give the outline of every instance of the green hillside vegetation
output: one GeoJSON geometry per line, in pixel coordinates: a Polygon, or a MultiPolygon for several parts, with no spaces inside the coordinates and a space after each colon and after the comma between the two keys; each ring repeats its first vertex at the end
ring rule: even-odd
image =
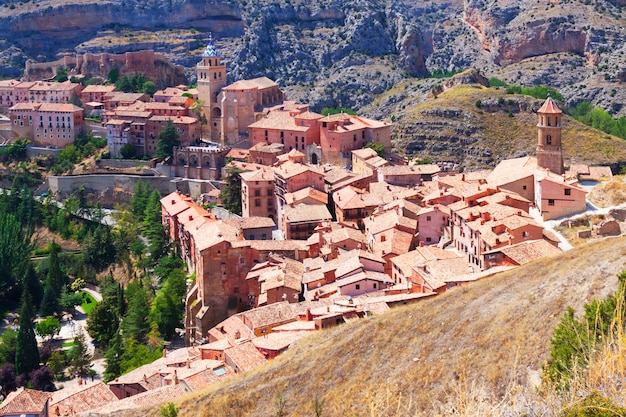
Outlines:
{"type": "MultiPolygon", "coordinates": [[[[581,318],[584,304],[613,294],[618,286],[617,274],[626,266],[626,237],[604,240],[571,250],[556,257],[536,262],[445,293],[437,297],[324,331],[317,332],[293,345],[287,352],[257,369],[202,392],[193,394],[176,402],[182,416],[283,416],[426,416],[455,414],[460,416],[531,415],[557,415],[591,392],[595,386],[586,384],[583,391],[569,391],[560,395],[546,384],[539,390],[534,389],[542,381],[542,368],[549,361],[553,331],[570,305],[581,318]],[[315,404],[322,407],[322,413],[315,413],[315,404]]],[[[599,367],[590,367],[595,373],[584,374],[580,384],[596,381],[599,367]]],[[[612,354],[615,372],[624,372],[623,362],[612,354]]],[[[609,399],[618,406],[624,406],[623,392],[609,399]]],[[[141,413],[148,416],[159,416],[159,406],[141,413]]],[[[135,410],[124,415],[137,415],[135,410]]]]}
{"type": "MultiPolygon", "coordinates": [[[[524,95],[506,93],[507,89],[499,87],[488,88],[477,84],[461,84],[416,104],[409,96],[396,106],[402,111],[394,115],[396,122],[393,128],[392,138],[397,151],[416,158],[431,157],[437,160],[449,160],[457,162],[469,169],[491,168],[504,159],[534,154],[537,140],[537,120],[536,111],[543,101],[524,95]],[[464,143],[469,138],[470,144],[464,143]]],[[[608,164],[626,161],[626,141],[577,121],[565,114],[563,118],[563,147],[566,167],[571,163],[608,164]]],[[[378,100],[380,104],[399,91],[392,90],[378,100]]]]}

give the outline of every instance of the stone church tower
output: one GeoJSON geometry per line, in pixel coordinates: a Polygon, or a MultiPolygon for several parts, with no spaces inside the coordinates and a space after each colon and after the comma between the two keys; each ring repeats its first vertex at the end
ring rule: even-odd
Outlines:
{"type": "Polygon", "coordinates": [[[221,125],[222,116],[218,98],[222,88],[226,85],[226,66],[221,63],[221,57],[219,52],[210,38],[209,42],[202,55],[202,59],[197,65],[197,81],[198,99],[204,103],[203,108],[203,113],[207,120],[212,141],[219,142],[219,128],[221,125]]]}
{"type": "Polygon", "coordinates": [[[562,111],[550,96],[538,111],[538,143],[536,151],[537,163],[539,168],[546,168],[555,173],[560,175],[564,174],[564,166],[562,150],[562,111]]]}

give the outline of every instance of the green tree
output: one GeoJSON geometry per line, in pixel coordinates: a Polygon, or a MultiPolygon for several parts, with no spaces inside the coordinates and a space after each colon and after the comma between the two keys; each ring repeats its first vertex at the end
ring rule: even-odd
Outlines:
{"type": "Polygon", "coordinates": [[[158,158],[165,158],[173,156],[173,148],[179,145],[179,138],[180,136],[171,120],[168,120],[164,128],[159,132],[156,144],[156,151],[155,156],[158,158]]]}
{"type": "MultiPolygon", "coordinates": [[[[18,282],[18,277],[23,277],[27,270],[29,262],[29,256],[32,250],[32,245],[30,239],[32,233],[32,229],[24,228],[13,213],[17,211],[9,211],[4,213],[0,213],[0,297],[5,297],[7,291],[11,290],[18,282]]],[[[12,210],[17,210],[19,204],[18,200],[12,210]]]]}
{"type": "Polygon", "coordinates": [[[70,370],[71,374],[79,376],[85,376],[89,370],[91,365],[92,356],[89,354],[87,344],[83,333],[79,332],[74,339],[74,344],[70,351],[68,356],[70,365],[70,370]]]}
{"type": "Polygon", "coordinates": [[[169,402],[169,403],[161,407],[160,412],[161,416],[166,417],[177,417],[178,415],[178,410],[176,406],[171,402],[169,402]]]}
{"type": "Polygon", "coordinates": [[[36,332],[40,337],[44,338],[48,337],[51,339],[56,335],[60,333],[61,328],[61,324],[58,318],[54,317],[55,316],[50,316],[43,320],[42,320],[36,324],[36,332]]]}
{"type": "Polygon", "coordinates": [[[208,122],[207,118],[203,112],[203,108],[205,105],[204,101],[200,99],[198,99],[191,105],[190,110],[192,110],[198,119],[200,123],[200,138],[204,137],[203,136],[203,126],[207,124],[208,122]]]}
{"type": "Polygon", "coordinates": [[[161,217],[161,194],[155,189],[150,195],[146,206],[142,230],[148,242],[148,249],[153,265],[166,253],[168,245],[167,238],[161,217]]]}
{"type": "Polygon", "coordinates": [[[233,213],[240,215],[242,214],[241,189],[241,180],[240,173],[244,172],[234,165],[226,169],[227,175],[225,179],[225,184],[220,193],[220,198],[224,207],[233,213]]]}
{"type": "Polygon", "coordinates": [[[0,335],[0,363],[15,363],[15,355],[17,339],[17,332],[12,330],[11,328],[6,328],[0,335]]]}
{"type": "Polygon", "coordinates": [[[120,72],[119,68],[113,68],[108,72],[107,79],[108,84],[116,84],[119,78],[120,72]]]}
{"type": "Polygon", "coordinates": [[[57,68],[55,76],[53,80],[53,81],[58,82],[64,82],[68,80],[68,68],[61,66],[57,68]]]}
{"type": "Polygon", "coordinates": [[[83,104],[81,99],[80,98],[80,97],[76,91],[74,91],[69,101],[70,104],[73,104],[79,107],[83,107],[83,104]]]}
{"type": "Polygon", "coordinates": [[[40,307],[40,315],[44,316],[48,316],[61,311],[60,304],[60,296],[57,294],[53,284],[50,278],[48,276],[44,287],[44,291],[40,307]]]}
{"type": "Polygon", "coordinates": [[[118,91],[126,92],[128,93],[133,91],[133,87],[129,77],[125,76],[122,76],[122,77],[118,79],[116,83],[115,83],[117,92],[118,91]]]}
{"type": "Polygon", "coordinates": [[[19,322],[19,329],[17,335],[16,343],[15,364],[17,375],[27,374],[39,367],[40,358],[34,331],[32,326],[32,322],[29,309],[26,303],[22,303],[22,305],[19,322]]]}
{"type": "Polygon", "coordinates": [[[134,146],[133,145],[129,143],[125,143],[120,149],[120,154],[123,160],[124,159],[131,159],[135,158],[136,154],[136,150],[134,146]]]}
{"type": "Polygon", "coordinates": [[[376,142],[367,142],[364,147],[373,149],[378,155],[380,157],[384,157],[385,155],[385,151],[384,146],[382,143],[376,142]]]}
{"type": "Polygon", "coordinates": [[[83,293],[79,291],[63,291],[61,297],[61,306],[64,310],[69,311],[73,311],[77,305],[81,305],[83,302],[83,293]]]}
{"type": "Polygon", "coordinates": [[[145,342],[147,334],[150,330],[149,314],[150,306],[150,298],[147,289],[143,287],[140,281],[136,280],[128,284],[126,292],[128,301],[128,305],[126,314],[122,322],[122,332],[125,340],[132,338],[141,343],[145,342]]]}
{"type": "Polygon", "coordinates": [[[153,96],[154,94],[157,90],[157,88],[154,82],[150,81],[145,81],[141,87],[141,92],[153,96]]]}
{"type": "Polygon", "coordinates": [[[135,183],[135,185],[133,194],[131,198],[130,204],[131,208],[131,212],[134,218],[138,221],[142,221],[144,217],[146,208],[151,192],[151,187],[146,183],[140,180],[135,183]]]}
{"type": "Polygon", "coordinates": [[[60,296],[62,291],[67,284],[67,278],[61,268],[59,261],[58,254],[61,247],[53,241],[49,243],[48,250],[49,248],[48,265],[49,265],[47,277],[50,281],[53,288],[57,295],[60,296]]]}
{"type": "Polygon", "coordinates": [[[122,338],[118,327],[116,328],[114,336],[105,354],[106,366],[103,376],[104,381],[108,382],[118,377],[121,373],[121,366],[123,353],[122,344],[122,338]]]}
{"type": "Polygon", "coordinates": [[[161,289],[157,293],[151,307],[150,314],[150,319],[158,325],[159,332],[167,339],[174,335],[176,327],[181,327],[184,309],[183,298],[186,292],[186,275],[183,269],[176,269],[170,273],[161,289]]]}
{"type": "Polygon", "coordinates": [[[87,331],[91,338],[99,344],[102,349],[106,350],[110,342],[114,337],[119,327],[119,320],[115,306],[111,304],[111,300],[103,300],[95,305],[87,318],[87,331]]]}

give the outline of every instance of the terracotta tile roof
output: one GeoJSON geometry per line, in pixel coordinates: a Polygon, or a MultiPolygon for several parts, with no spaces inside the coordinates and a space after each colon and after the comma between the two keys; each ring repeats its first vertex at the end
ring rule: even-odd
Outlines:
{"type": "Polygon", "coordinates": [[[391,254],[400,255],[409,252],[413,239],[413,235],[409,233],[396,229],[390,229],[388,238],[383,242],[376,242],[374,246],[374,253],[383,256],[391,254]]]}
{"type": "Polygon", "coordinates": [[[253,123],[248,126],[249,128],[268,129],[275,129],[287,131],[306,132],[311,128],[308,126],[297,125],[294,117],[287,111],[271,111],[262,118],[253,123]]]}
{"type": "Polygon", "coordinates": [[[38,109],[41,105],[43,103],[17,103],[8,110],[10,111],[34,111],[38,109]]]}
{"type": "Polygon", "coordinates": [[[116,102],[124,102],[133,103],[137,101],[141,101],[149,99],[147,94],[141,93],[128,93],[114,91],[105,95],[105,100],[116,102]]]}
{"type": "Polygon", "coordinates": [[[351,240],[363,243],[363,247],[364,249],[367,242],[367,238],[360,230],[349,227],[335,227],[332,231],[328,233],[324,233],[324,237],[326,241],[330,241],[334,244],[338,244],[342,242],[347,240],[351,240]]]}
{"type": "Polygon", "coordinates": [[[298,315],[296,310],[289,302],[281,302],[243,312],[238,314],[247,325],[253,329],[283,324],[287,322],[293,321],[298,319],[298,315]]]}
{"type": "Polygon", "coordinates": [[[21,83],[20,82],[20,81],[12,79],[8,79],[10,80],[0,80],[0,88],[13,87],[21,83]]]}
{"type": "Polygon", "coordinates": [[[271,228],[275,227],[275,222],[271,218],[265,217],[254,216],[250,217],[241,217],[239,218],[235,217],[223,220],[222,222],[238,229],[242,229],[247,230],[247,229],[266,228],[271,228]]]}
{"type": "Polygon", "coordinates": [[[80,84],[72,83],[68,81],[64,82],[51,82],[39,81],[29,88],[30,91],[70,91],[80,86],[80,84]]]}
{"type": "Polygon", "coordinates": [[[279,326],[273,327],[271,334],[275,334],[281,332],[301,332],[306,331],[310,332],[315,330],[315,322],[313,321],[298,320],[293,322],[287,323],[279,326]]]}
{"type": "Polygon", "coordinates": [[[320,114],[314,112],[308,111],[306,111],[297,115],[296,114],[296,118],[306,120],[313,120],[322,119],[324,116],[320,114]]]}
{"type": "Polygon", "coordinates": [[[119,117],[142,118],[147,119],[152,115],[152,112],[146,111],[127,110],[122,107],[123,108],[118,108],[115,110],[115,114],[118,118],[119,117]]]}
{"type": "Polygon", "coordinates": [[[390,277],[386,274],[381,272],[369,271],[363,271],[356,274],[345,277],[337,280],[337,284],[339,288],[355,283],[360,282],[366,280],[381,282],[389,282],[391,281],[390,277]]]}
{"type": "Polygon", "coordinates": [[[83,110],[82,108],[70,103],[42,103],[39,108],[39,112],[62,112],[67,113],[82,112],[83,110]]]}
{"type": "Polygon", "coordinates": [[[584,189],[579,186],[577,178],[571,178],[565,177],[555,173],[548,170],[541,169],[537,169],[534,174],[536,182],[547,181],[545,180],[555,183],[567,185],[568,187],[576,190],[582,192],[587,193],[584,189]]]}
{"type": "Polygon", "coordinates": [[[300,190],[296,191],[292,193],[285,193],[284,197],[287,204],[297,204],[305,201],[311,199],[315,200],[322,204],[326,205],[328,202],[328,194],[327,194],[312,187],[307,187],[300,190]]]}
{"type": "Polygon", "coordinates": [[[379,175],[383,175],[398,176],[402,175],[406,176],[415,175],[425,174],[432,175],[440,172],[440,168],[434,164],[428,164],[424,165],[401,165],[387,166],[379,168],[378,171],[379,175]]]}
{"type": "Polygon", "coordinates": [[[277,87],[277,83],[266,77],[260,77],[255,79],[245,80],[240,80],[227,86],[221,89],[225,91],[236,90],[241,90],[258,89],[260,90],[268,88],[277,87]]]}
{"type": "Polygon", "coordinates": [[[198,346],[198,349],[201,351],[207,350],[222,351],[232,346],[230,342],[227,338],[223,338],[210,343],[208,343],[198,346]]]}
{"type": "Polygon", "coordinates": [[[39,415],[43,410],[46,402],[52,397],[52,393],[24,388],[19,388],[19,389],[8,394],[0,406],[0,416],[11,416],[25,414],[32,414],[39,415]]]}
{"type": "Polygon", "coordinates": [[[308,171],[318,174],[322,175],[323,171],[319,168],[314,167],[306,165],[299,163],[288,161],[276,168],[275,174],[285,179],[288,179],[302,174],[308,171]]]}
{"type": "Polygon", "coordinates": [[[168,96],[172,97],[175,96],[179,96],[188,91],[173,87],[168,87],[164,89],[156,91],[153,96],[168,96]]]}
{"type": "Polygon", "coordinates": [[[233,227],[219,221],[217,222],[207,222],[202,224],[195,228],[187,230],[194,238],[197,250],[201,251],[221,242],[226,241],[232,242],[239,239],[239,230],[233,227]]]}
{"type": "Polygon", "coordinates": [[[285,150],[284,144],[276,143],[271,143],[259,142],[251,147],[249,150],[252,151],[270,153],[281,153],[285,150]]]}
{"type": "Polygon", "coordinates": [[[259,280],[263,279],[261,287],[261,292],[264,293],[272,289],[283,288],[288,288],[300,292],[302,288],[302,276],[285,272],[281,270],[276,273],[267,273],[268,276],[262,275],[259,280]]]}
{"type": "Polygon", "coordinates": [[[183,211],[188,210],[192,201],[191,198],[177,191],[171,193],[160,200],[162,208],[171,216],[174,216],[183,211]]]}
{"type": "Polygon", "coordinates": [[[521,265],[545,257],[559,255],[562,251],[545,240],[538,240],[528,241],[505,247],[491,252],[501,252],[518,264],[521,265]]]}
{"type": "Polygon", "coordinates": [[[549,96],[538,111],[537,112],[537,113],[542,114],[561,114],[562,112],[557,103],[553,100],[551,96],[549,96]]]}
{"type": "Polygon", "coordinates": [[[353,150],[351,151],[352,155],[356,156],[361,159],[366,160],[373,158],[378,156],[377,152],[371,148],[363,148],[361,149],[353,150]]]}
{"type": "Polygon", "coordinates": [[[285,220],[289,223],[293,223],[314,222],[318,221],[331,220],[332,216],[329,211],[326,205],[321,204],[317,205],[307,204],[298,204],[293,206],[287,205],[283,208],[285,220]]]}
{"type": "Polygon", "coordinates": [[[194,391],[203,389],[216,382],[221,381],[234,375],[232,370],[224,365],[222,364],[219,366],[213,367],[207,367],[203,369],[195,370],[194,374],[185,375],[182,379],[186,385],[194,391]],[[226,373],[218,375],[215,371],[224,369],[226,373]]]}
{"type": "Polygon", "coordinates": [[[381,214],[373,215],[363,220],[365,226],[365,230],[371,234],[375,235],[398,226],[414,232],[417,230],[417,220],[408,218],[402,215],[401,211],[396,212],[396,210],[390,210],[381,214]]]}
{"type": "Polygon", "coordinates": [[[412,268],[416,265],[425,263],[430,260],[451,259],[457,258],[460,256],[454,252],[445,250],[434,246],[425,246],[423,247],[419,247],[414,250],[404,254],[391,258],[391,262],[399,268],[405,277],[411,276],[412,268]]]}
{"type": "Polygon", "coordinates": [[[259,181],[274,182],[274,169],[260,165],[255,169],[254,169],[240,173],[242,180],[247,182],[254,181],[259,181]]]}
{"type": "Polygon", "coordinates": [[[499,163],[489,176],[487,178],[488,184],[496,186],[501,186],[525,178],[532,176],[537,168],[537,161],[535,157],[524,157],[505,160],[499,163]]]}
{"type": "Polygon", "coordinates": [[[229,157],[235,159],[247,159],[249,155],[249,151],[250,150],[246,149],[233,148],[228,152],[227,157],[229,157]]]}
{"type": "Polygon", "coordinates": [[[225,350],[224,353],[228,359],[235,364],[237,372],[246,372],[262,364],[267,360],[256,348],[250,341],[246,341],[225,350]]]}
{"type": "MultiPolygon", "coordinates": [[[[291,344],[310,334],[310,332],[304,331],[293,331],[289,332],[273,332],[267,335],[266,335],[252,339],[252,343],[256,348],[273,351],[281,351],[287,349],[291,344]]],[[[314,322],[311,322],[314,326],[314,322]]]]}
{"type": "Polygon", "coordinates": [[[198,119],[188,116],[166,116],[154,115],[148,119],[151,121],[165,121],[163,122],[171,121],[174,125],[179,124],[192,124],[199,123],[198,119]]]}
{"type": "Polygon", "coordinates": [[[185,109],[184,107],[180,106],[172,105],[172,103],[170,102],[148,102],[147,104],[146,102],[144,108],[147,110],[157,110],[155,109],[164,110],[169,110],[184,111],[185,109]]]}
{"type": "Polygon", "coordinates": [[[115,91],[116,86],[112,85],[87,85],[82,91],[82,93],[107,93],[115,91]]]}
{"type": "Polygon", "coordinates": [[[236,340],[240,340],[249,339],[254,336],[252,330],[247,326],[245,324],[239,315],[233,315],[212,328],[208,332],[210,339],[217,340],[227,340],[231,347],[236,340]],[[240,337],[234,338],[238,331],[240,337]]]}
{"type": "Polygon", "coordinates": [[[248,246],[255,250],[264,251],[304,251],[309,250],[305,240],[298,240],[289,239],[285,240],[248,240],[230,241],[233,248],[243,247],[248,246]]]}
{"type": "Polygon", "coordinates": [[[72,416],[84,411],[106,405],[111,402],[118,401],[116,395],[110,390],[109,386],[102,382],[92,383],[87,381],[85,385],[78,385],[72,388],[67,388],[54,392],[50,402],[49,410],[51,416],[72,416]]]}
{"type": "MultiPolygon", "coordinates": [[[[159,387],[152,390],[128,397],[88,411],[84,414],[91,416],[109,416],[117,412],[142,408],[161,404],[165,401],[171,401],[184,395],[192,391],[186,384],[176,384],[159,387]]],[[[142,414],[138,409],[137,416],[142,414]]]]}

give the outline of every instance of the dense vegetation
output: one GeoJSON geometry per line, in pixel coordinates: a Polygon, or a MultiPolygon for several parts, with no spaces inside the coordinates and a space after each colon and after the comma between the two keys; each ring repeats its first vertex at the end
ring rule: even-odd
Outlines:
{"type": "Polygon", "coordinates": [[[160,193],[139,182],[129,207],[120,207],[115,228],[102,224],[103,210],[97,205],[90,204],[83,188],[78,189],[60,206],[48,198],[38,202],[27,188],[20,189],[16,180],[12,189],[0,196],[0,300],[7,308],[19,310],[19,321],[0,336],[0,383],[4,395],[19,386],[28,386],[39,389],[54,390],[54,380],[91,374],[91,356],[88,352],[87,343],[80,331],[65,352],[55,338],[61,329],[62,318],[73,312],[75,307],[84,303],[81,288],[87,283],[100,284],[103,301],[94,305],[89,313],[87,331],[107,359],[106,378],[110,379],[161,356],[164,339],[176,335],[175,329],[181,326],[187,275],[182,261],[171,254],[160,216],[160,193]],[[36,228],[46,228],[65,239],[77,242],[82,249],[78,251],[64,251],[58,243],[51,242],[45,247],[36,247],[31,238],[36,228]],[[121,265],[130,281],[125,287],[113,278],[114,265],[121,265]],[[34,334],[43,337],[44,343],[38,347],[34,334]],[[37,325],[32,324],[38,315],[41,319],[37,325]],[[20,300],[19,306],[10,300],[20,300]]]}
{"type": "Polygon", "coordinates": [[[626,140],[626,116],[623,116],[618,119],[616,119],[603,109],[599,107],[594,107],[589,101],[583,101],[575,107],[568,110],[568,113],[575,119],[585,124],[594,128],[621,138],[626,140]]]}

